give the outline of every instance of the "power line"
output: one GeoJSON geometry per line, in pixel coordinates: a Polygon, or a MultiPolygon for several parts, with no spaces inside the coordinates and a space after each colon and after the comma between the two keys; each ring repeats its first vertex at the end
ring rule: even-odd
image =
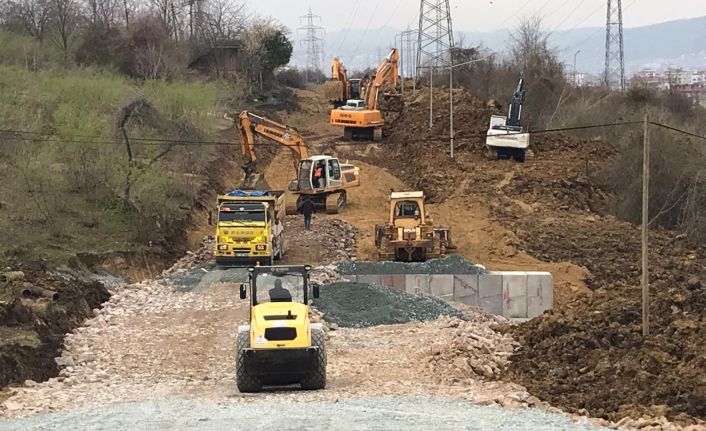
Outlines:
{"type": "Polygon", "coordinates": [[[343,38],[342,39],[338,46],[336,54],[340,52],[345,42],[354,22],[359,8],[361,3],[360,0],[355,3],[355,4],[348,23],[344,30],[343,38]]]}
{"type": "Polygon", "coordinates": [[[354,51],[353,57],[355,57],[356,56],[358,52],[362,42],[368,31],[372,22],[372,21],[376,15],[377,10],[382,0],[378,0],[369,19],[361,37],[359,38],[358,43],[354,51]]]}
{"type": "Polygon", "coordinates": [[[565,19],[560,22],[550,33],[553,33],[557,31],[562,25],[568,21],[579,8],[584,4],[586,0],[581,0],[581,2],[567,15],[565,19]]]}
{"type": "MultiPolygon", "coordinates": [[[[30,135],[28,136],[6,136],[0,135],[0,142],[4,140],[23,141],[37,143],[45,142],[108,145],[125,145],[121,139],[99,136],[76,135],[84,139],[76,139],[60,138],[53,135],[36,132],[10,129],[0,129],[0,133],[9,133],[17,135],[30,135]]],[[[220,141],[194,140],[174,140],[154,138],[130,138],[130,142],[138,142],[143,145],[157,145],[161,146],[168,144],[179,146],[216,146],[239,147],[241,143],[220,141]]],[[[642,125],[644,121],[623,121],[619,122],[583,125],[520,132],[516,134],[529,133],[533,135],[546,134],[595,129],[628,126],[642,125]]],[[[706,141],[706,136],[666,124],[655,122],[649,124],[694,138],[706,141]]],[[[482,138],[487,137],[488,133],[472,134],[463,134],[457,132],[457,136],[468,138],[482,138]]],[[[366,142],[355,143],[345,142],[334,145],[339,146],[371,145],[366,142]]],[[[281,147],[281,144],[273,142],[259,142],[257,146],[266,146],[281,147]]]]}

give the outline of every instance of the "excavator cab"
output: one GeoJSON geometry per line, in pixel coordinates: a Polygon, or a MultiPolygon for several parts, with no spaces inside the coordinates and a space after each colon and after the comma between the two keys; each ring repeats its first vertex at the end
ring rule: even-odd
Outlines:
{"type": "Polygon", "coordinates": [[[302,191],[309,191],[324,190],[341,187],[343,182],[341,166],[338,159],[327,156],[315,156],[299,162],[298,189],[302,191]]]}

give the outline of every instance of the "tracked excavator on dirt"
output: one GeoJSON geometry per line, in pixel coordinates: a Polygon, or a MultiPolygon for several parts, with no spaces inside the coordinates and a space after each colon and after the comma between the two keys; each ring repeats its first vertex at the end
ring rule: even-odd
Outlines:
{"type": "Polygon", "coordinates": [[[256,135],[282,145],[290,149],[294,157],[294,167],[297,177],[289,183],[288,190],[298,196],[296,200],[287,200],[286,214],[296,214],[303,196],[308,196],[318,210],[325,210],[330,214],[337,214],[347,201],[347,190],[361,185],[360,169],[350,164],[340,163],[337,158],[325,155],[310,156],[308,148],[298,131],[294,128],[243,110],[237,119],[241,136],[240,145],[241,153],[247,161],[244,165],[245,177],[243,189],[255,189],[262,176],[257,166],[257,158],[255,153],[256,135]]]}
{"type": "Polygon", "coordinates": [[[344,128],[344,140],[364,140],[373,141],[375,137],[375,130],[382,129],[384,123],[380,105],[384,104],[389,110],[401,110],[403,106],[401,95],[397,93],[399,52],[394,48],[378,67],[374,76],[366,82],[361,93],[361,99],[348,99],[344,105],[332,110],[330,116],[330,124],[335,126],[344,128]],[[382,87],[387,84],[391,88],[392,92],[384,92],[382,87]]]}
{"type": "Polygon", "coordinates": [[[490,158],[513,158],[519,162],[524,162],[526,151],[530,143],[530,134],[524,131],[521,125],[522,106],[525,101],[524,81],[521,77],[510,102],[507,116],[495,115],[491,116],[490,125],[487,133],[486,142],[487,151],[490,158]]]}
{"type": "Polygon", "coordinates": [[[347,72],[343,63],[338,57],[334,57],[332,64],[332,75],[331,82],[333,82],[335,86],[340,87],[338,90],[339,94],[337,98],[331,99],[331,102],[335,109],[346,105],[349,99],[360,99],[361,83],[362,79],[356,78],[348,78],[347,72]]]}
{"type": "Polygon", "coordinates": [[[434,225],[425,208],[425,197],[423,191],[414,191],[410,192],[391,192],[390,201],[389,219],[387,223],[375,225],[375,243],[380,259],[407,262],[423,262],[429,259],[442,257],[455,251],[456,247],[452,244],[450,228],[442,226],[434,225]]]}

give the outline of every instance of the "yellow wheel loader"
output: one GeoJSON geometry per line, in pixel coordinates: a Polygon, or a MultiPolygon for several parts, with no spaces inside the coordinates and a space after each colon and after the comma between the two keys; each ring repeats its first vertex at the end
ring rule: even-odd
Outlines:
{"type": "Polygon", "coordinates": [[[389,221],[384,224],[378,224],[375,228],[375,243],[380,259],[408,262],[423,262],[429,259],[442,257],[455,251],[456,247],[452,244],[450,228],[442,226],[435,226],[425,210],[425,197],[422,191],[412,192],[391,192],[390,197],[390,210],[389,221]]]}
{"type": "Polygon", "coordinates": [[[310,285],[309,277],[310,266],[258,266],[249,268],[249,282],[240,285],[240,299],[246,299],[249,291],[250,295],[250,324],[238,327],[236,360],[237,386],[241,392],[258,392],[266,385],[283,385],[300,384],[302,389],[309,390],[324,389],[326,384],[326,353],[323,326],[318,323],[311,323],[309,319],[309,289],[314,299],[319,297],[319,285],[310,285]]]}

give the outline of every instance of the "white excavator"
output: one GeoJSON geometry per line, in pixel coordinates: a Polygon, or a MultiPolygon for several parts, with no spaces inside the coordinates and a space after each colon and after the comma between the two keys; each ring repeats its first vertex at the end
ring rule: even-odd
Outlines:
{"type": "Polygon", "coordinates": [[[241,135],[240,140],[241,155],[247,160],[243,167],[245,174],[243,189],[256,189],[263,175],[257,165],[256,144],[255,135],[290,149],[294,158],[294,169],[296,177],[289,182],[288,189],[297,196],[297,200],[286,203],[286,214],[296,214],[299,203],[303,196],[308,196],[318,210],[324,210],[330,214],[337,214],[347,203],[347,190],[361,185],[360,168],[347,163],[341,163],[337,158],[325,155],[310,155],[308,147],[297,130],[292,127],[243,110],[236,121],[241,135]],[[314,176],[318,169],[320,177],[314,176]]]}
{"type": "Polygon", "coordinates": [[[509,104],[508,116],[496,115],[492,115],[486,139],[486,145],[489,157],[497,159],[507,159],[512,158],[519,162],[524,162],[526,150],[528,149],[530,142],[530,134],[521,126],[522,106],[525,101],[524,81],[521,77],[509,104]]]}

